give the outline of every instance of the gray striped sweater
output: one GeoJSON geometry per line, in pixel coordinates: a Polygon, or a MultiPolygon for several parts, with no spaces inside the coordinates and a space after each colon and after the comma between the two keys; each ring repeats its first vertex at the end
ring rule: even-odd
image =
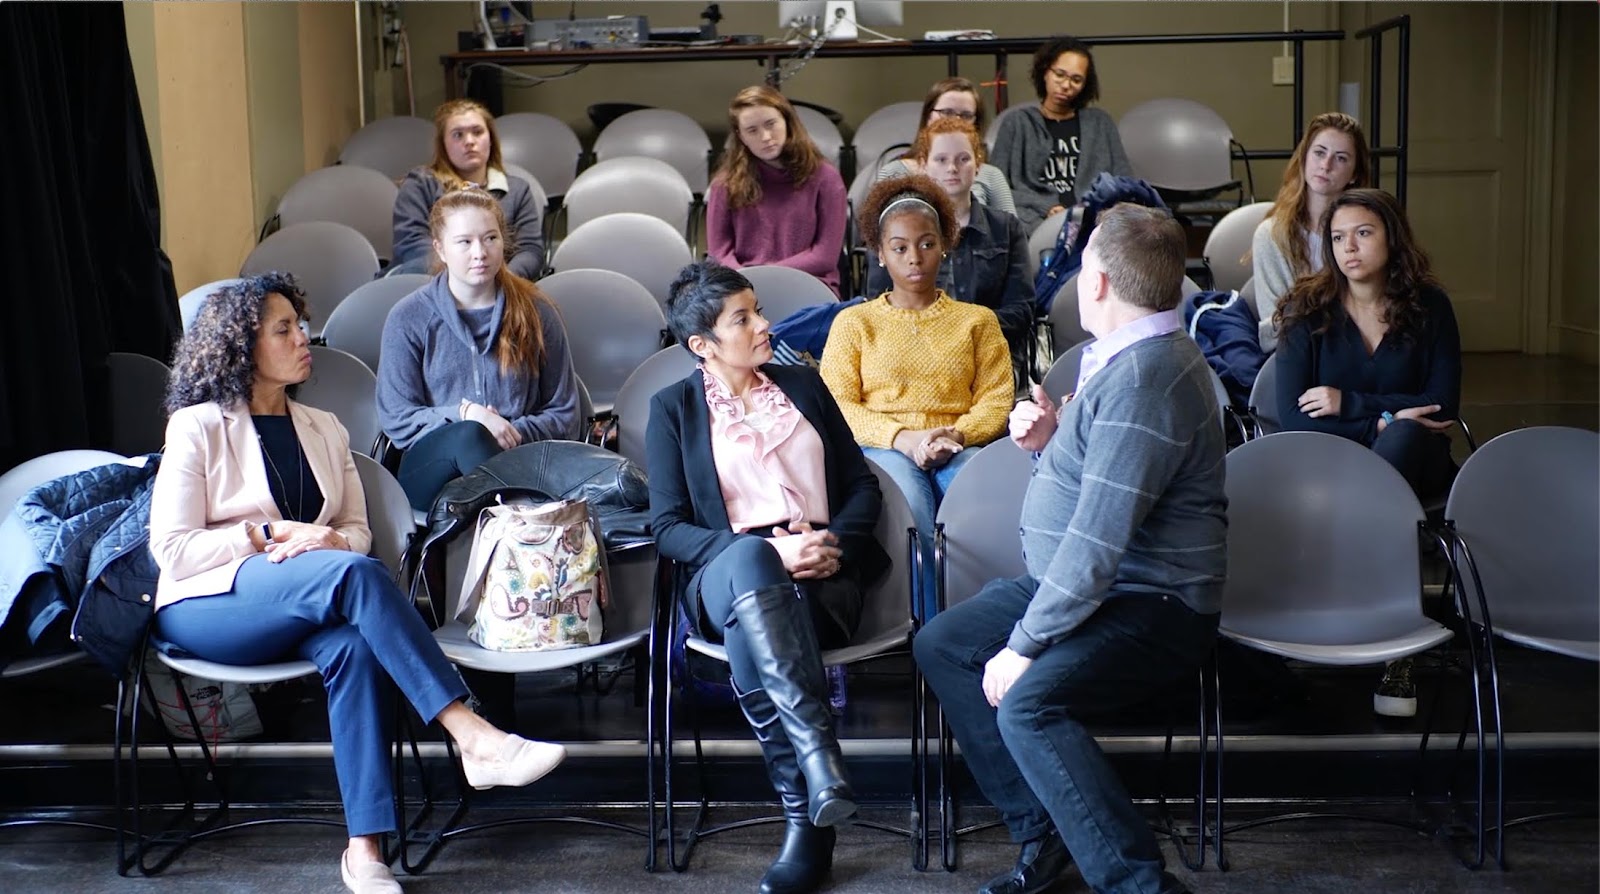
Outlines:
{"type": "Polygon", "coordinates": [[[1173,596],[1201,614],[1218,612],[1226,566],[1225,442],[1205,358],[1187,334],[1179,331],[1139,341],[1113,357],[1066,406],[1057,431],[1039,458],[1022,507],[1021,532],[1027,570],[1039,585],[1026,613],[1014,628],[1007,645],[1023,656],[1034,657],[1069,634],[1110,597],[1173,596]]]}

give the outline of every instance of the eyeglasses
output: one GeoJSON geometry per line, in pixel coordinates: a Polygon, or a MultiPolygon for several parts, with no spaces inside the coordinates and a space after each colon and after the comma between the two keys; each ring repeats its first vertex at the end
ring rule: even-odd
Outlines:
{"type": "Polygon", "coordinates": [[[943,117],[951,117],[958,118],[965,121],[974,121],[977,117],[976,113],[963,110],[946,109],[936,108],[931,110],[932,113],[943,117]]]}

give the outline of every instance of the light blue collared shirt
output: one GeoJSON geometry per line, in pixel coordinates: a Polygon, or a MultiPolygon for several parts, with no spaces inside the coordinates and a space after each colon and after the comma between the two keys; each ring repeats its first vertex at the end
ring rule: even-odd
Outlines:
{"type": "Polygon", "coordinates": [[[1115,356],[1142,340],[1163,335],[1182,328],[1182,317],[1180,308],[1174,308],[1138,319],[1115,330],[1104,338],[1096,340],[1085,347],[1074,393],[1081,392],[1092,376],[1108,365],[1115,356]]]}

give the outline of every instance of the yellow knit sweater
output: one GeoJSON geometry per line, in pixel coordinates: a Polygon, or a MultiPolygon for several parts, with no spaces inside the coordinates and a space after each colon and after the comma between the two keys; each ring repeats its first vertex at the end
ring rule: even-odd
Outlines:
{"type": "Polygon", "coordinates": [[[896,308],[883,296],[839,313],[832,324],[821,364],[821,374],[861,446],[891,448],[899,431],[950,426],[961,432],[969,449],[994,441],[1005,429],[1013,397],[1013,382],[1009,349],[993,311],[986,307],[954,301],[941,291],[933,304],[919,311],[896,308]]]}

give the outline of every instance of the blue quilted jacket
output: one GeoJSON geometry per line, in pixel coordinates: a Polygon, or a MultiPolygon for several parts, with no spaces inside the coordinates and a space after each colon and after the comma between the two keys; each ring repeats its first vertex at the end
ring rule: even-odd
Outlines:
{"type": "MultiPolygon", "coordinates": [[[[153,616],[153,599],[160,572],[148,548],[150,497],[161,455],[149,454],[140,465],[112,463],[49,481],[28,493],[0,527],[0,616],[8,626],[24,625],[33,655],[80,648],[121,679],[153,616]],[[68,616],[72,621],[65,637],[57,639],[68,616]]],[[[0,666],[19,657],[0,653],[0,666]]]]}

